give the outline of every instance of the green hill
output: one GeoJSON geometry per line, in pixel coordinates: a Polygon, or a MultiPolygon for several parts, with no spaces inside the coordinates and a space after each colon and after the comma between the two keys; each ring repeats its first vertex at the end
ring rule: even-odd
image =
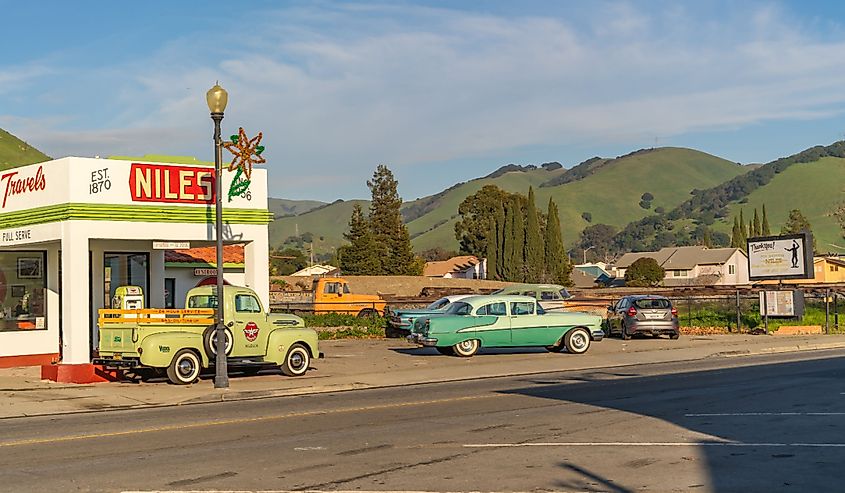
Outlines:
{"type": "Polygon", "coordinates": [[[832,213],[845,199],[845,158],[825,157],[813,162],[795,164],[773,177],[771,181],[748,195],[744,203],[734,203],[729,206],[729,216],[714,225],[714,229],[730,234],[734,216],[738,216],[742,209],[746,222],[752,218],[754,209],[762,213],[762,204],[766,205],[767,215],[772,233],[777,235],[784,224],[791,209],[799,209],[811,224],[816,239],[817,249],[821,252],[842,252],[834,247],[843,245],[842,230],[832,213]]]}
{"type": "Polygon", "coordinates": [[[653,250],[672,244],[685,244],[690,241],[689,234],[698,225],[706,225],[718,232],[727,234],[739,209],[748,209],[752,217],[754,204],[759,206],[765,201],[772,233],[778,232],[788,209],[797,208],[815,215],[812,225],[819,224],[817,247],[825,252],[822,244],[833,244],[842,236],[837,233],[831,213],[833,204],[841,203],[844,197],[837,162],[845,157],[845,140],[826,146],[816,146],[787,157],[777,159],[766,164],[752,167],[747,173],[710,188],[696,190],[693,196],[666,214],[648,216],[630,223],[614,239],[614,249],[620,252],[653,250]]]}
{"type": "Polygon", "coordinates": [[[408,224],[416,250],[422,250],[436,246],[457,248],[454,230],[458,205],[464,198],[487,184],[494,184],[508,191],[526,193],[529,185],[534,184],[538,207],[546,209],[549,198],[553,198],[559,208],[563,237],[568,247],[574,244],[581,230],[592,224],[605,223],[619,228],[653,213],[655,208],[671,209],[688,198],[692,190],[712,187],[745,172],[744,168],[732,162],[695,150],[679,148],[659,148],[638,151],[615,159],[593,161],[592,170],[574,179],[555,186],[548,186],[549,182],[559,182],[565,174],[573,174],[567,170],[545,172],[541,170],[508,173],[499,178],[474,180],[452,191],[452,198],[443,200],[444,207],[408,224]],[[653,195],[650,209],[644,209],[639,204],[645,191],[653,195]],[[587,211],[592,217],[589,223],[581,217],[587,211]]]}
{"type": "Polygon", "coordinates": [[[329,253],[335,248],[343,244],[343,233],[347,230],[353,207],[357,202],[367,211],[370,201],[360,200],[345,201],[339,200],[330,204],[326,204],[299,215],[278,218],[269,224],[269,242],[272,247],[297,246],[313,242],[315,253],[329,253]],[[300,238],[298,242],[292,238],[300,238]]]}
{"type": "MultiPolygon", "coordinates": [[[[527,193],[528,186],[534,186],[539,207],[544,211],[551,196],[559,206],[564,237],[567,244],[574,243],[579,232],[590,224],[581,217],[583,212],[592,214],[592,224],[605,223],[620,228],[653,212],[656,207],[671,209],[687,199],[692,190],[712,187],[747,171],[734,163],[696,150],[676,148],[660,148],[639,151],[613,159],[594,159],[568,170],[552,162],[540,167],[507,165],[485,177],[457,184],[437,194],[406,203],[403,209],[415,249],[419,251],[437,246],[457,250],[454,228],[459,203],[489,183],[511,192],[527,193]],[[638,205],[644,192],[654,195],[649,211],[638,205]]],[[[280,241],[296,234],[295,224],[300,233],[309,232],[324,239],[315,245],[315,252],[324,253],[343,243],[342,237],[351,214],[352,202],[341,201],[292,217],[277,219],[271,226],[271,245],[278,245],[280,241]]],[[[365,209],[369,202],[359,201],[365,209]]]]}
{"type": "Polygon", "coordinates": [[[37,149],[4,130],[0,129],[0,170],[3,170],[16,167],[50,160],[51,158],[41,152],[37,149]]]}
{"type": "Polygon", "coordinates": [[[268,201],[268,208],[275,218],[278,218],[306,213],[318,207],[326,205],[326,203],[312,200],[296,200],[269,198],[268,201]]]}

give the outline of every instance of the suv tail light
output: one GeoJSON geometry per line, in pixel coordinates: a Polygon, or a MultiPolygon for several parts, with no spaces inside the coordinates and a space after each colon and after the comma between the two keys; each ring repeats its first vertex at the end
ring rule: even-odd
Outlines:
{"type": "Polygon", "coordinates": [[[672,316],[676,316],[678,315],[678,311],[676,307],[673,306],[671,309],[671,312],[672,316]]]}
{"type": "Polygon", "coordinates": [[[632,317],[636,316],[637,312],[636,308],[633,306],[631,306],[627,311],[627,315],[631,317],[632,317]]]}

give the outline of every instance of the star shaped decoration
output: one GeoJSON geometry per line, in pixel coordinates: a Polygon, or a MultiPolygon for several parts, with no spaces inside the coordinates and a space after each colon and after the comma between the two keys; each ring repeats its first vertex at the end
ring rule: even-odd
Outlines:
{"type": "Polygon", "coordinates": [[[234,157],[228,168],[229,172],[240,168],[247,180],[251,179],[251,174],[253,166],[267,162],[261,155],[265,148],[259,144],[263,136],[262,131],[251,139],[247,138],[244,128],[240,126],[238,136],[233,135],[230,142],[223,142],[221,145],[234,155],[234,157]]]}

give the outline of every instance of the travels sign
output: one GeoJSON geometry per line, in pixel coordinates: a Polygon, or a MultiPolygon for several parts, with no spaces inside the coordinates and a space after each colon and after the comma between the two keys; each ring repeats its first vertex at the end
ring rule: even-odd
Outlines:
{"type": "Polygon", "coordinates": [[[759,280],[810,279],[814,278],[813,261],[812,235],[808,233],[787,235],[751,238],[747,240],[747,247],[749,271],[749,279],[753,281],[759,280]]]}

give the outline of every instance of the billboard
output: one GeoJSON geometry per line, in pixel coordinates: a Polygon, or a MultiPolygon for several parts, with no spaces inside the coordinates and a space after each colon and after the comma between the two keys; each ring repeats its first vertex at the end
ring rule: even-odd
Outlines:
{"type": "Polygon", "coordinates": [[[814,279],[813,263],[813,244],[812,235],[808,233],[800,233],[787,235],[749,238],[747,244],[749,275],[749,280],[814,279]]]}

